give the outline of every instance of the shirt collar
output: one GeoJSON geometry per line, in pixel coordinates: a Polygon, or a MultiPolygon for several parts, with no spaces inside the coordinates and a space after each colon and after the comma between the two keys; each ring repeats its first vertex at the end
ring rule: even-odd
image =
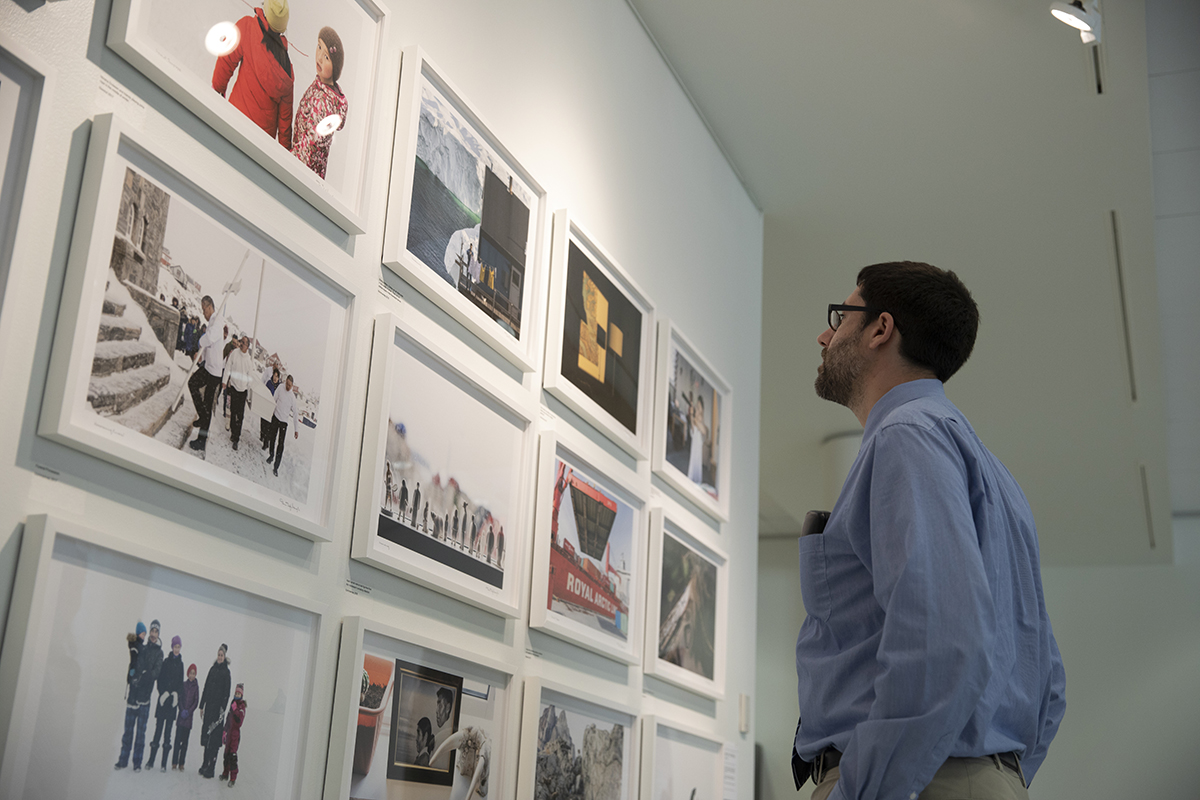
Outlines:
{"type": "Polygon", "coordinates": [[[898,384],[877,401],[870,412],[864,429],[863,442],[869,440],[882,424],[883,420],[894,410],[907,403],[923,397],[945,397],[944,384],[936,379],[919,379],[898,384]]]}

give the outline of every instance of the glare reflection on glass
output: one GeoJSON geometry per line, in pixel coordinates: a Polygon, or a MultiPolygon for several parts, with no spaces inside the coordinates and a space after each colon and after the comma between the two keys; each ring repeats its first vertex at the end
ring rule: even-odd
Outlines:
{"type": "Polygon", "coordinates": [[[333,114],[326,117],[316,124],[316,131],[319,136],[324,137],[329,136],[337,130],[342,121],[342,117],[337,114],[333,114]]]}
{"type": "Polygon", "coordinates": [[[240,35],[235,23],[226,21],[218,23],[211,28],[205,38],[205,46],[209,53],[218,57],[226,55],[233,51],[238,45],[240,35]]]}

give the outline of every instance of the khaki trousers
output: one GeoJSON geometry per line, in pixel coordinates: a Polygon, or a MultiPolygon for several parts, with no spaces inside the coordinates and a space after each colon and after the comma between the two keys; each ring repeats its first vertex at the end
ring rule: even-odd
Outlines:
{"type": "MultiPolygon", "coordinates": [[[[992,757],[973,758],[950,758],[940,768],[929,785],[919,795],[917,800],[1028,800],[1028,794],[1019,776],[1008,768],[1001,765],[992,757]]],[[[812,800],[826,800],[836,785],[840,772],[838,767],[833,767],[812,793],[812,800]]]]}

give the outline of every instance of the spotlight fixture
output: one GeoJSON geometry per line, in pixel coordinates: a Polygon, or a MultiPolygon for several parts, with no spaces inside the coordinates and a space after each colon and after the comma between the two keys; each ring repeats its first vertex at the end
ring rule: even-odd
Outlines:
{"type": "Polygon", "coordinates": [[[1086,44],[1100,44],[1102,22],[1098,0],[1088,0],[1086,5],[1080,0],[1073,0],[1069,2],[1056,1],[1050,5],[1050,11],[1053,16],[1066,24],[1079,30],[1081,41],[1086,44]]]}
{"type": "Polygon", "coordinates": [[[205,47],[210,54],[219,57],[229,54],[237,47],[240,37],[239,31],[234,23],[226,21],[215,24],[208,32],[205,39],[205,47]]]}

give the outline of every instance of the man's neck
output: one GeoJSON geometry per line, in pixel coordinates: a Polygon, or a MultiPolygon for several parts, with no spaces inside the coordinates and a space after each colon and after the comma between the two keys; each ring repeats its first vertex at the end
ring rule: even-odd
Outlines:
{"type": "Polygon", "coordinates": [[[876,403],[891,390],[901,384],[917,380],[937,378],[931,371],[905,367],[880,370],[867,378],[858,401],[851,405],[851,409],[860,423],[865,428],[870,413],[876,403]]]}

